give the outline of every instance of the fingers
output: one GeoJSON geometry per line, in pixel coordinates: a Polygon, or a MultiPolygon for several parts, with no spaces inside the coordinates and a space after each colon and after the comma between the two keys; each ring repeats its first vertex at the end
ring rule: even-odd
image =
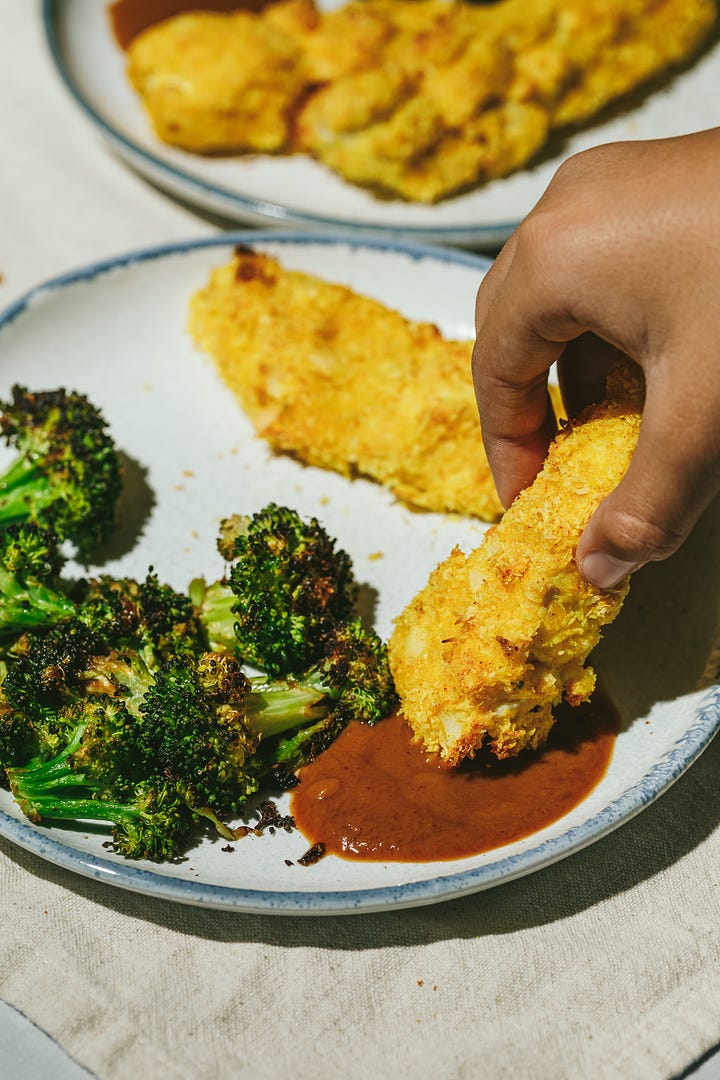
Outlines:
{"type": "Polygon", "coordinates": [[[547,394],[547,378],[539,380],[534,386],[517,387],[507,382],[485,393],[484,399],[489,403],[489,408],[480,407],[480,417],[484,444],[498,494],[503,506],[508,507],[520,491],[532,482],[542,465],[555,430],[555,419],[547,394]]]}
{"type": "Polygon", "coordinates": [[[506,242],[482,280],[477,293],[475,308],[475,321],[476,335],[485,323],[493,306],[496,297],[503,285],[513,259],[517,238],[517,232],[514,232],[506,242]]]}
{"type": "Polygon", "coordinates": [[[606,379],[613,359],[618,355],[619,351],[592,333],[586,333],[567,343],[563,353],[558,362],[558,378],[564,404],[569,417],[575,417],[588,405],[599,403],[605,398],[606,379]]]}
{"type": "Polygon", "coordinates": [[[638,444],[625,477],[615,490],[604,500],[589,522],[578,545],[576,560],[583,577],[599,588],[611,588],[646,563],[666,558],[679,548],[712,498],[720,488],[720,449],[715,431],[716,403],[707,409],[681,392],[671,395],[666,387],[657,397],[649,388],[638,444]],[[678,414],[682,416],[682,428],[678,427],[678,414]]]}
{"type": "Polygon", "coordinates": [[[569,414],[603,397],[604,379],[614,349],[633,357],[645,370],[648,392],[638,447],[623,481],[595,512],[577,548],[577,561],[588,580],[609,588],[633,569],[674,552],[720,486],[720,384],[717,347],[720,331],[716,286],[720,276],[720,198],[716,181],[720,150],[720,129],[678,138],[611,144],[574,155],[558,170],[542,198],[515,232],[480,287],[477,298],[473,377],[487,455],[501,501],[506,505],[533,480],[544,459],[552,429],[546,394],[548,368],[556,361],[569,414]]]}
{"type": "Polygon", "coordinates": [[[518,236],[516,232],[502,251],[480,286],[476,306],[476,340],[473,352],[473,377],[485,449],[501,502],[507,507],[519,492],[533,480],[540,468],[555,430],[554,414],[548,402],[547,371],[563,350],[563,341],[549,339],[534,328],[536,312],[546,313],[547,304],[540,289],[529,287],[536,280],[529,270],[527,257],[522,255],[520,281],[516,269],[518,236]]]}

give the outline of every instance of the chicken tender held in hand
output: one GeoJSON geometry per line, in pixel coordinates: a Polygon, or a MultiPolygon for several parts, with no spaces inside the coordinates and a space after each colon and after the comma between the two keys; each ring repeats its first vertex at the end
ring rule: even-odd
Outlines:
{"type": "Polygon", "coordinates": [[[457,549],[433,572],[427,584],[399,617],[389,644],[389,657],[404,716],[423,745],[454,765],[486,744],[497,757],[504,758],[543,744],[554,722],[553,710],[563,698],[572,706],[587,700],[594,689],[595,673],[585,662],[601,635],[601,628],[616,617],[629,587],[628,579],[612,590],[601,591],[584,580],[574,562],[575,547],[593,511],[624,475],[637,441],[643,397],[639,368],[629,364],[608,381],[609,400],[567,425],[552,444],[544,467],[531,486],[521,492],[499,523],[488,530],[480,547],[467,556],[457,549]]]}

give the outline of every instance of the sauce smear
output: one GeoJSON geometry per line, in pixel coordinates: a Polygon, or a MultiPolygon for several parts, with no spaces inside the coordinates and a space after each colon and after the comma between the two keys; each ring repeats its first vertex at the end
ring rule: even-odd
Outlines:
{"type": "Polygon", "coordinates": [[[452,770],[414,744],[409,726],[396,714],[374,727],[352,722],[328,749],[300,772],[300,782],[292,791],[291,811],[298,828],[312,844],[323,843],[326,853],[367,861],[435,861],[467,857],[516,841],[552,823],[575,807],[602,779],[610,760],[618,728],[618,717],[611,704],[598,695],[585,706],[558,709],[558,720],[544,749],[501,762],[483,755],[452,770]]]}
{"type": "Polygon", "coordinates": [[[115,38],[122,49],[126,49],[134,37],[150,26],[182,13],[193,11],[219,11],[226,12],[240,9],[258,11],[268,4],[269,0],[115,0],[108,8],[115,38]]]}

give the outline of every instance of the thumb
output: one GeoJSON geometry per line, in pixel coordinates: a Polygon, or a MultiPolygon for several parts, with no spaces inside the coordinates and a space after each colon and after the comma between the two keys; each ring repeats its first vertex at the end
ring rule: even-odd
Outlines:
{"type": "Polygon", "coordinates": [[[708,425],[710,419],[698,417],[678,430],[677,406],[669,416],[647,400],[637,446],[625,476],[616,489],[605,498],[589,521],[578,544],[575,560],[581,573],[590,583],[602,589],[612,588],[630,574],[649,562],[663,560],[678,549],[720,486],[715,433],[708,425]]]}

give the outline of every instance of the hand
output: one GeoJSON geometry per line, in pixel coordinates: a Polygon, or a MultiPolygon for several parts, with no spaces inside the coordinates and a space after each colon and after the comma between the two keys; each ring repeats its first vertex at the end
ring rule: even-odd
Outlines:
{"type": "Polygon", "coordinates": [[[594,513],[577,547],[576,561],[586,580],[607,589],[647,562],[665,558],[678,548],[720,486],[720,128],[679,138],[605,145],[574,156],[561,166],[540,201],[508,241],[480,286],[477,299],[473,375],[486,449],[501,500],[506,507],[541,467],[553,430],[547,395],[547,370],[557,360],[563,394],[571,415],[583,404],[600,398],[611,353],[621,349],[644,368],[646,399],[638,445],[624,479],[594,513]]]}

